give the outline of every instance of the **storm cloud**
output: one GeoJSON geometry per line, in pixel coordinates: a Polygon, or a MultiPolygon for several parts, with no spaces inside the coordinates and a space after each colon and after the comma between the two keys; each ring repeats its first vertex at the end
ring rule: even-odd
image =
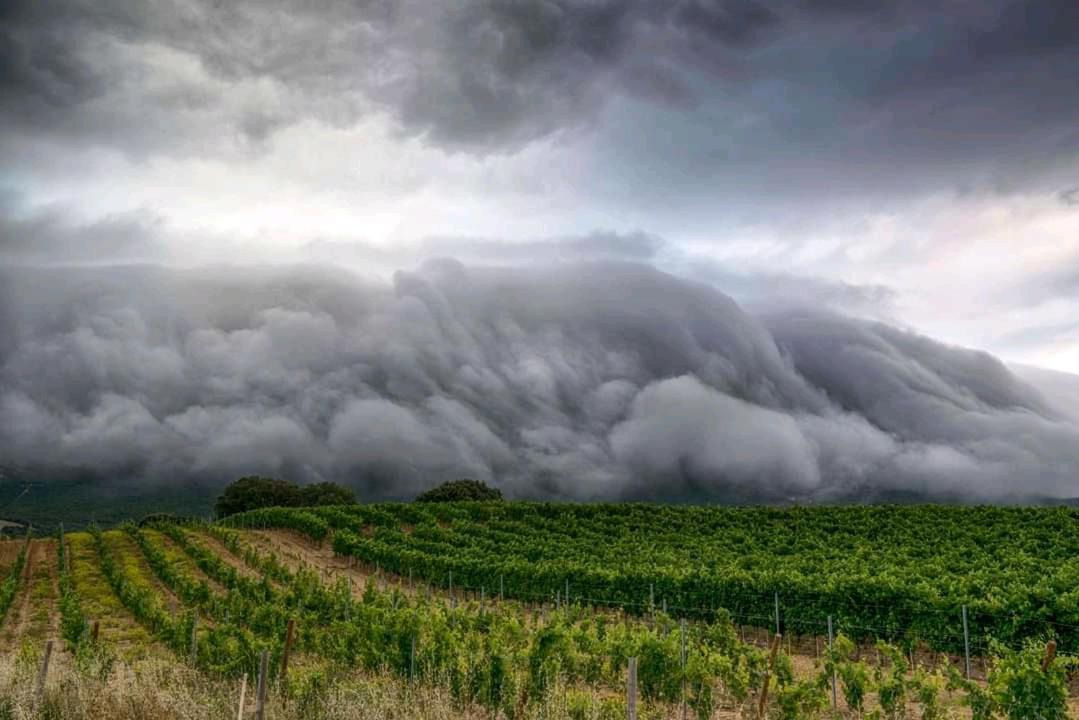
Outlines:
{"type": "Polygon", "coordinates": [[[810,309],[754,317],[712,287],[627,263],[575,263],[525,268],[475,267],[441,259],[378,283],[326,266],[181,270],[142,266],[99,268],[26,268],[1,274],[0,457],[8,465],[88,468],[156,483],[266,473],[307,481],[330,479],[351,483],[363,498],[405,497],[437,481],[465,475],[492,482],[512,497],[821,500],[913,494],[920,497],[993,499],[1075,496],[1079,429],[990,355],[944,345],[889,326],[810,309]]]}
{"type": "Polygon", "coordinates": [[[210,1],[12,0],[0,6],[0,465],[155,483],[229,480],[242,472],[349,481],[366,497],[405,497],[438,480],[467,475],[493,482],[514,497],[815,500],[919,497],[1008,499],[1079,496],[1073,471],[1079,454],[1070,377],[1023,372],[1044,396],[995,358],[1075,372],[1079,367],[1076,177],[1079,172],[1079,4],[1071,0],[865,0],[459,0],[210,1]]]}
{"type": "Polygon", "coordinates": [[[375,112],[390,115],[399,131],[450,149],[481,153],[511,151],[537,139],[590,126],[610,101],[621,96],[678,112],[705,109],[709,127],[731,141],[695,155],[710,164],[802,150],[824,159],[836,152],[865,161],[937,158],[942,169],[973,163],[982,172],[1002,171],[1007,161],[1009,175],[1055,164],[1078,147],[1074,122],[1079,105],[1074,89],[1079,13],[1071,0],[923,3],[916,0],[872,0],[865,3],[756,0],[685,0],[660,4],[635,0],[477,0],[439,5],[415,0],[309,3],[281,0],[270,2],[16,2],[5,4],[0,42],[0,93],[6,126],[35,135],[45,132],[141,154],[206,153],[209,144],[243,151],[258,147],[276,131],[308,119],[343,127],[375,112]]]}

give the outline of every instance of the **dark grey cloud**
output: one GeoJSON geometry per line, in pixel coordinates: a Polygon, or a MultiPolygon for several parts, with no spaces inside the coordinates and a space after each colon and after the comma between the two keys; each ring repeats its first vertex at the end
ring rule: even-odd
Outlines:
{"type": "Polygon", "coordinates": [[[81,467],[158,483],[194,478],[224,480],[250,471],[353,482],[365,497],[402,497],[436,481],[465,474],[494,482],[514,497],[835,499],[893,493],[988,499],[1076,495],[1079,429],[993,358],[892,328],[819,311],[786,311],[756,319],[714,288],[626,263],[567,263],[542,267],[486,269],[440,259],[379,285],[328,268],[228,268],[185,271],[151,267],[19,269],[0,273],[3,338],[0,348],[0,465],[81,467]]]}
{"type": "MultiPolygon", "coordinates": [[[[1079,12],[1070,0],[926,3],[915,0],[836,1],[690,0],[660,4],[635,0],[472,0],[442,5],[415,1],[175,3],[63,1],[6,3],[0,41],[0,101],[8,131],[35,136],[48,131],[133,152],[206,153],[215,148],[256,148],[276,130],[307,118],[344,126],[369,113],[387,112],[404,132],[444,147],[479,152],[514,150],[533,140],[590,125],[612,98],[624,93],[680,112],[701,113],[708,131],[735,141],[724,149],[680,133],[682,141],[700,147],[692,158],[713,168],[811,151],[807,174],[837,155],[876,174],[913,153],[945,175],[971,165],[956,182],[1007,181],[1075,160],[1079,98],[1073,83],[1079,62],[1079,12]]],[[[676,131],[679,123],[668,117],[655,132],[676,131]]]]}

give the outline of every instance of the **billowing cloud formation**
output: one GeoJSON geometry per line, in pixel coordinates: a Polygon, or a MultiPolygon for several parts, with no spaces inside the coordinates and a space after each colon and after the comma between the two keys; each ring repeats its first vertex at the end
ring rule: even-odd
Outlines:
{"type": "Polygon", "coordinates": [[[1079,461],[1079,426],[1053,412],[1036,393],[989,355],[953,348],[883,325],[807,310],[753,318],[718,291],[641,266],[615,263],[566,265],[527,269],[468,268],[456,261],[432,261],[413,272],[398,272],[390,284],[367,283],[346,272],[315,268],[172,270],[155,268],[25,269],[0,275],[0,460],[26,466],[79,466],[156,483],[195,478],[223,480],[251,472],[350,482],[366,497],[405,497],[437,481],[467,474],[494,483],[515,497],[709,499],[830,499],[903,495],[997,499],[1079,495],[1073,471],[1079,461]]]}

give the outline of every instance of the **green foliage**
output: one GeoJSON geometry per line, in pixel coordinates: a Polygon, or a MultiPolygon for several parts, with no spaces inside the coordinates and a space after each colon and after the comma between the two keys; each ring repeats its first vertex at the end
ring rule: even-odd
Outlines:
{"type": "MultiPolygon", "coordinates": [[[[297,620],[296,652],[330,659],[336,667],[360,667],[445,683],[457,701],[477,703],[515,718],[520,700],[536,702],[548,697],[554,688],[581,683],[620,688],[625,683],[626,657],[639,656],[643,696],[668,702],[677,699],[683,676],[677,634],[670,633],[667,625],[651,628],[642,622],[613,626],[584,607],[568,605],[534,626],[525,621],[523,609],[515,603],[488,603],[481,613],[476,602],[452,603],[442,599],[407,595],[368,584],[361,598],[353,597],[343,580],[327,585],[310,571],[291,572],[272,556],[246,546],[236,531],[216,525],[206,529],[262,577],[256,580],[239,573],[195,539],[191,531],[170,524],[159,527],[204,573],[222,586],[227,594],[205,596],[182,580],[182,562],[169,559],[152,531],[130,529],[159,578],[216,623],[226,617],[267,639],[281,636],[288,617],[297,620]]],[[[763,654],[736,641],[728,619],[712,624],[691,624],[687,639],[690,704],[703,716],[704,708],[714,707],[713,688],[721,688],[728,696],[745,695],[758,685],[763,654]],[[729,678],[736,687],[725,687],[729,678]]],[[[591,709],[601,714],[603,705],[591,709]]]]}
{"type": "Polygon", "coordinates": [[[322,540],[329,534],[329,526],[325,520],[309,511],[276,507],[269,507],[232,516],[226,519],[226,524],[237,527],[260,528],[270,527],[291,529],[318,541],[322,540]]]}
{"type": "Polygon", "coordinates": [[[879,642],[877,646],[882,661],[875,670],[875,679],[880,707],[880,716],[886,720],[899,720],[906,717],[909,686],[907,675],[909,669],[906,657],[901,650],[887,643],[879,642]]]}
{"type": "Polygon", "coordinates": [[[1079,606],[1073,589],[1079,585],[1079,508],[885,507],[755,508],[493,502],[375,504],[308,509],[302,518],[289,509],[273,515],[238,516],[233,524],[273,524],[324,538],[327,534],[311,515],[333,531],[334,551],[396,573],[444,585],[451,571],[456,585],[495,588],[501,579],[506,595],[523,599],[548,596],[570,579],[572,594],[630,607],[647,607],[650,585],[657,599],[708,618],[716,605],[742,616],[768,612],[778,591],[791,633],[816,633],[832,615],[837,626],[859,641],[882,639],[907,646],[915,641],[949,653],[962,652],[959,608],[969,606],[972,642],[981,646],[992,637],[1013,646],[1029,637],[1053,630],[1065,649],[1079,648],[1079,606]]]}
{"type": "Polygon", "coordinates": [[[827,676],[823,676],[823,683],[821,678],[810,678],[780,685],[773,695],[772,710],[768,717],[774,720],[810,720],[818,717],[828,707],[829,701],[827,676]]]}
{"type": "Polygon", "coordinates": [[[298,486],[285,480],[252,476],[246,476],[228,485],[216,501],[215,510],[218,517],[225,517],[238,513],[266,507],[292,507],[300,505],[300,492],[298,486]]]}
{"type": "Polygon", "coordinates": [[[60,595],[59,604],[61,615],[61,634],[71,650],[77,655],[81,645],[89,639],[89,626],[81,607],[78,595],[68,568],[68,550],[64,534],[60,533],[58,539],[58,557],[59,579],[58,583],[60,595]]]}
{"type": "Polygon", "coordinates": [[[992,656],[986,685],[966,679],[957,667],[945,665],[947,689],[965,691],[964,703],[971,709],[972,720],[991,720],[1002,717],[1008,720],[1063,720],[1067,718],[1068,685],[1067,681],[1069,670],[1079,667],[1079,658],[1057,656],[1043,670],[1046,648],[1045,642],[1029,639],[1017,651],[993,642],[992,656]]]}
{"type": "Polygon", "coordinates": [[[422,493],[415,498],[415,502],[451,502],[474,501],[499,501],[503,500],[501,491],[491,487],[480,481],[469,479],[461,479],[443,483],[422,493]]]}
{"type": "Polygon", "coordinates": [[[1076,665],[1073,660],[1058,657],[1043,671],[1042,664],[1045,653],[1045,643],[1028,641],[1018,651],[999,646],[995,648],[997,657],[989,673],[988,684],[991,693],[999,709],[1008,720],[1064,720],[1067,716],[1067,702],[1068,698],[1067,677],[1069,667],[1076,665]]]}
{"type": "Polygon", "coordinates": [[[354,492],[349,488],[329,481],[300,486],[300,505],[308,507],[336,505],[346,505],[355,503],[354,492]]]}
{"type": "Polygon", "coordinates": [[[27,559],[30,539],[30,533],[28,529],[25,541],[7,575],[0,585],[0,623],[4,619],[17,593],[27,559]]]}
{"type": "MultiPolygon", "coordinates": [[[[192,630],[196,627],[196,616],[192,608],[178,615],[169,612],[154,589],[131,564],[117,557],[105,536],[98,528],[92,526],[91,530],[102,571],[115,594],[129,611],[160,641],[182,657],[188,657],[191,647],[192,630]]],[[[275,659],[279,656],[280,641],[270,638],[260,641],[251,630],[223,620],[210,627],[203,627],[197,630],[196,664],[213,672],[229,676],[237,676],[243,672],[254,674],[257,670],[258,656],[262,649],[271,649],[275,659]]],[[[155,572],[160,572],[175,582],[175,589],[191,600],[200,593],[197,584],[170,565],[165,557],[145,544],[140,530],[132,524],[124,527],[145,551],[150,548],[147,558],[155,572]]]]}
{"type": "Polygon", "coordinates": [[[842,692],[848,707],[856,712],[861,713],[864,707],[865,698],[869,689],[870,677],[870,668],[865,662],[853,659],[855,644],[841,632],[836,638],[833,647],[826,651],[825,669],[828,673],[834,669],[842,682],[842,692]]]}
{"type": "Polygon", "coordinates": [[[277,507],[302,507],[351,504],[355,502],[353,492],[346,487],[329,482],[325,482],[304,486],[299,486],[285,480],[255,476],[246,476],[228,485],[216,501],[215,509],[218,517],[223,518],[239,513],[262,508],[277,507]]]}

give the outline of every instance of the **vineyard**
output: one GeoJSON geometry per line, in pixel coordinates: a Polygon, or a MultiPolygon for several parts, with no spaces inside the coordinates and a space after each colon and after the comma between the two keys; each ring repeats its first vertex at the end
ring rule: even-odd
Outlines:
{"type": "Polygon", "coordinates": [[[778,510],[686,507],[463,503],[366,505],[253,511],[215,524],[135,524],[0,542],[0,640],[0,717],[381,717],[609,719],[622,718],[1068,718],[1069,682],[1074,683],[1079,568],[1075,511],[967,508],[881,507],[778,510]],[[148,697],[141,715],[130,709],[142,693],[148,697]]]}

